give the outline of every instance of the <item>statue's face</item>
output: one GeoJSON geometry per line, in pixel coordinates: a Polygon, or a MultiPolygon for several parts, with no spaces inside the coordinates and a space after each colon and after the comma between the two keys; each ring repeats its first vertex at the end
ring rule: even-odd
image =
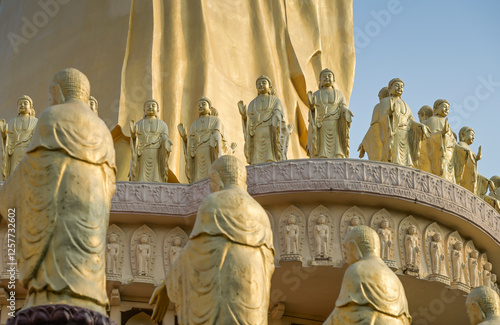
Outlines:
{"type": "Polygon", "coordinates": [[[31,109],[31,105],[29,101],[30,100],[24,99],[20,99],[18,102],[18,106],[19,114],[29,114],[31,109]]]}
{"type": "Polygon", "coordinates": [[[440,242],[441,240],[441,234],[439,233],[435,233],[433,237],[434,241],[436,242],[440,242]]]}
{"type": "Polygon", "coordinates": [[[467,312],[470,322],[472,325],[476,325],[480,323],[484,319],[477,303],[478,302],[474,302],[474,303],[467,304],[467,312]]]}
{"type": "Polygon", "coordinates": [[[360,260],[361,256],[360,257],[359,252],[356,245],[353,240],[349,240],[351,241],[345,243],[344,245],[344,249],[346,253],[346,259],[348,264],[351,265],[356,262],[360,260]]]}
{"type": "Polygon", "coordinates": [[[326,223],[326,217],[324,216],[320,216],[318,220],[318,223],[321,224],[321,225],[326,223]]]}
{"type": "Polygon", "coordinates": [[[333,73],[329,72],[326,72],[321,75],[321,79],[322,87],[331,87],[333,86],[333,82],[334,78],[333,73]]]}
{"type": "Polygon", "coordinates": [[[142,236],[140,239],[140,243],[142,244],[146,244],[148,243],[148,239],[147,236],[142,236]]]}
{"type": "Polygon", "coordinates": [[[458,241],[455,243],[455,247],[457,250],[461,250],[462,248],[462,243],[458,241]]]}
{"type": "Polygon", "coordinates": [[[397,81],[393,83],[391,87],[391,94],[395,96],[401,96],[403,92],[404,86],[403,82],[399,81],[397,81]]]}
{"type": "Polygon", "coordinates": [[[477,258],[479,254],[477,250],[475,250],[471,252],[472,256],[472,257],[477,259],[477,258]]]}
{"type": "Polygon", "coordinates": [[[464,139],[464,143],[465,142],[470,145],[474,142],[475,136],[475,132],[472,130],[468,130],[466,134],[464,139]]]}
{"type": "Polygon", "coordinates": [[[157,103],[153,101],[147,101],[145,105],[145,115],[148,116],[157,116],[158,112],[158,108],[159,110],[157,103]]]}
{"type": "Polygon", "coordinates": [[[436,114],[440,116],[444,117],[448,116],[449,112],[449,104],[445,102],[442,102],[438,107],[436,111],[436,114]]]}
{"type": "Polygon", "coordinates": [[[270,85],[267,79],[262,78],[257,81],[257,89],[259,94],[266,94],[270,93],[270,85]]]}
{"type": "Polygon", "coordinates": [[[411,235],[412,235],[416,233],[416,228],[414,226],[410,226],[408,229],[408,233],[411,235]]]}
{"type": "Polygon", "coordinates": [[[197,104],[198,110],[200,115],[208,115],[210,112],[210,106],[208,102],[209,101],[203,100],[199,100],[197,104]]]}
{"type": "Polygon", "coordinates": [[[116,243],[117,241],[117,239],[115,235],[111,235],[109,238],[109,243],[116,243]]]}
{"type": "Polygon", "coordinates": [[[292,225],[296,223],[296,221],[295,217],[290,217],[288,220],[288,224],[292,225]]]}
{"type": "Polygon", "coordinates": [[[180,246],[181,244],[181,239],[179,237],[175,237],[173,241],[174,246],[180,246]]]}

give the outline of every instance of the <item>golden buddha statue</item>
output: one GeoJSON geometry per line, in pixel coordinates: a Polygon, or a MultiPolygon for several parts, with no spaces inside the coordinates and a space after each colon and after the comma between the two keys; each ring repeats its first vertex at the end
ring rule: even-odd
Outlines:
{"type": "Polygon", "coordinates": [[[36,117],[32,99],[28,96],[25,95],[20,97],[17,102],[19,111],[18,116],[6,123],[4,119],[0,119],[0,132],[2,135],[2,164],[1,169],[3,180],[5,180],[12,173],[26,153],[29,144],[32,138],[34,129],[38,121],[36,117]]]}
{"type": "Polygon", "coordinates": [[[349,131],[353,115],[351,111],[347,108],[347,104],[343,94],[338,89],[334,88],[335,75],[330,69],[325,69],[320,73],[319,88],[314,94],[309,90],[308,97],[310,109],[309,114],[309,123],[307,148],[308,154],[311,158],[349,158],[349,131]]]}
{"type": "Polygon", "coordinates": [[[485,286],[481,286],[472,290],[468,295],[466,301],[467,312],[471,325],[496,325],[500,324],[500,299],[497,293],[492,289],[485,286]]]}
{"type": "Polygon", "coordinates": [[[354,228],[348,232],[343,244],[346,252],[346,256],[349,266],[345,272],[338,298],[335,304],[335,308],[323,325],[360,324],[395,324],[407,325],[411,324],[411,317],[408,309],[408,305],[403,286],[397,276],[386,265],[380,257],[380,241],[376,232],[369,227],[361,225],[354,228]]]}
{"type": "Polygon", "coordinates": [[[286,125],[284,118],[284,112],[282,104],[280,100],[276,95],[269,77],[263,75],[257,79],[256,84],[258,95],[255,99],[251,101],[248,107],[248,112],[242,100],[238,102],[238,106],[242,119],[245,142],[244,150],[247,161],[250,165],[261,163],[280,161],[287,159],[287,152],[290,133],[292,127],[286,125]]]}
{"type": "Polygon", "coordinates": [[[132,158],[130,172],[131,180],[141,182],[168,182],[168,162],[171,150],[172,143],[169,138],[168,131],[168,125],[158,118],[159,106],[157,101],[153,99],[148,99],[144,105],[144,118],[134,124],[133,119],[130,123],[132,158]]]}
{"type": "Polygon", "coordinates": [[[178,125],[178,130],[183,140],[184,149],[186,164],[186,175],[190,183],[195,182],[208,177],[208,169],[215,160],[221,156],[228,153],[227,143],[225,137],[224,128],[219,118],[216,110],[209,99],[205,97],[201,97],[198,101],[197,105],[199,113],[199,117],[194,121],[189,130],[189,136],[184,126],[182,123],[178,125]]]}
{"type": "Polygon", "coordinates": [[[106,236],[112,197],[115,191],[116,166],[113,140],[106,124],[89,109],[90,84],[86,76],[76,69],[68,68],[57,73],[51,83],[49,100],[51,104],[41,115],[25,157],[0,189],[1,215],[7,216],[7,207],[16,209],[19,235],[17,242],[19,280],[28,289],[23,309],[41,305],[64,304],[86,308],[105,314],[109,304],[106,292],[105,262],[106,236]]]}
{"type": "Polygon", "coordinates": [[[267,324],[271,277],[274,271],[274,253],[270,223],[267,213],[246,191],[246,167],[234,156],[222,156],[213,163],[209,171],[210,187],[211,193],[201,203],[189,241],[171,268],[164,283],[155,290],[150,303],[156,302],[152,318],[159,322],[165,314],[169,299],[175,304],[179,323],[184,325],[199,324],[267,324]]]}

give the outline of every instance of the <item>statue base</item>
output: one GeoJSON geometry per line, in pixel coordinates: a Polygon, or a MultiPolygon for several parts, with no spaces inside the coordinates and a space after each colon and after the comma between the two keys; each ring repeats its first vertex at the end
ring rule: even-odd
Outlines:
{"type": "Polygon", "coordinates": [[[406,266],[408,267],[404,268],[403,273],[406,275],[412,276],[418,278],[419,278],[419,269],[414,267],[406,266]]]}
{"type": "Polygon", "coordinates": [[[318,257],[320,256],[316,257],[315,257],[313,261],[311,263],[312,266],[332,265],[332,258],[330,257],[324,256],[318,257]]]}
{"type": "Polygon", "coordinates": [[[44,325],[48,324],[53,325],[116,325],[116,323],[112,323],[107,316],[89,309],[80,307],[61,304],[57,304],[55,305],[46,305],[38,306],[19,311],[12,317],[7,320],[7,325],[44,325]]]}
{"type": "Polygon", "coordinates": [[[133,282],[138,283],[146,283],[153,284],[154,282],[154,278],[151,276],[138,275],[133,278],[133,282]]]}
{"type": "Polygon", "coordinates": [[[386,259],[383,260],[385,263],[391,270],[396,271],[398,270],[398,268],[395,261],[391,260],[384,260],[386,259]]]}
{"type": "Polygon", "coordinates": [[[450,279],[449,277],[438,274],[430,274],[428,278],[429,281],[433,281],[445,284],[446,285],[450,285],[450,279]]]}
{"type": "Polygon", "coordinates": [[[286,255],[282,255],[280,259],[280,262],[302,262],[302,256],[298,254],[284,254],[286,255]]]}
{"type": "Polygon", "coordinates": [[[453,281],[450,286],[451,289],[455,289],[461,291],[466,294],[468,294],[470,291],[470,287],[466,284],[461,282],[453,281]]]}

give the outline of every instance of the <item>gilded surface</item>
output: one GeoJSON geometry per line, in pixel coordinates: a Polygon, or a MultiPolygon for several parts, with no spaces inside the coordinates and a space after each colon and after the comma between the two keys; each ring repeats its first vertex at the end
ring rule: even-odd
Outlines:
{"type": "Polygon", "coordinates": [[[313,93],[309,91],[308,96],[310,110],[309,113],[309,123],[307,148],[308,154],[311,158],[349,158],[349,132],[353,114],[348,108],[344,95],[337,89],[334,86],[335,77],[333,71],[325,69],[320,73],[319,82],[319,90],[313,93]]]}
{"type": "Polygon", "coordinates": [[[86,77],[76,69],[65,69],[55,75],[50,90],[50,99],[52,106],[44,110],[39,120],[25,158],[0,190],[2,215],[7,216],[7,207],[15,207],[18,218],[17,256],[21,282],[29,290],[23,308],[49,304],[66,304],[85,307],[105,314],[108,303],[105,280],[105,265],[106,233],[112,196],[115,190],[115,158],[112,138],[104,122],[91,111],[88,104],[90,86],[86,77]]]}
{"type": "Polygon", "coordinates": [[[215,109],[208,98],[202,97],[198,100],[197,106],[199,112],[199,116],[189,128],[189,133],[188,135],[182,123],[177,126],[183,142],[186,165],[185,169],[187,178],[190,183],[195,182],[208,177],[208,172],[209,168],[214,161],[221,156],[228,153],[227,143],[225,136],[224,128],[220,119],[215,109]]]}
{"type": "Polygon", "coordinates": [[[24,156],[32,138],[34,129],[38,121],[36,117],[32,99],[26,95],[19,98],[17,102],[19,114],[15,118],[6,123],[4,119],[0,119],[0,132],[2,136],[2,160],[1,171],[3,180],[5,180],[14,170],[24,156]]]}
{"type": "Polygon", "coordinates": [[[286,160],[290,134],[292,127],[287,126],[284,117],[284,111],[283,106],[280,100],[276,95],[270,79],[266,76],[261,76],[256,80],[256,85],[258,92],[258,96],[250,102],[247,110],[242,100],[238,102],[238,108],[242,117],[242,123],[245,141],[244,151],[248,164],[252,165],[256,164],[286,160]]]}
{"type": "Polygon", "coordinates": [[[132,155],[130,171],[131,180],[142,182],[167,182],[169,166],[168,163],[170,155],[172,142],[170,141],[168,133],[168,125],[158,118],[159,107],[156,100],[150,99],[145,102],[144,107],[144,118],[140,120],[136,123],[132,120],[130,124],[131,137],[130,142],[132,151],[132,155]]]}
{"type": "Polygon", "coordinates": [[[243,164],[232,156],[223,156],[214,162],[209,171],[211,193],[202,201],[190,238],[184,250],[172,266],[163,285],[156,289],[151,301],[157,301],[153,315],[153,319],[158,321],[162,319],[169,299],[175,304],[180,324],[267,324],[271,276],[274,270],[274,252],[272,240],[272,232],[267,213],[246,191],[246,170],[243,164]]]}
{"type": "Polygon", "coordinates": [[[408,305],[403,286],[397,276],[386,265],[380,257],[380,241],[375,231],[367,226],[357,226],[348,233],[344,241],[347,260],[349,266],[345,272],[339,296],[335,304],[335,309],[326,321],[324,325],[355,324],[368,324],[372,325],[381,324],[411,324],[411,317],[408,309],[408,305]]]}

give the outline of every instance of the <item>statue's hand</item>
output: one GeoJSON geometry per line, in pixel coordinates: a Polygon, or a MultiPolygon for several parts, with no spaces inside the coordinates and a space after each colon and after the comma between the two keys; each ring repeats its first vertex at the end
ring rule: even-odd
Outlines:
{"type": "Polygon", "coordinates": [[[481,160],[482,158],[482,148],[480,145],[478,151],[476,158],[476,160],[481,160]]]}
{"type": "Polygon", "coordinates": [[[181,138],[185,141],[187,141],[187,133],[185,128],[183,124],[184,123],[179,123],[181,124],[178,124],[177,128],[180,134],[181,138]]]}
{"type": "Polygon", "coordinates": [[[1,120],[0,118],[0,133],[5,137],[7,133],[7,127],[6,120],[2,118],[1,120]]]}
{"type": "Polygon", "coordinates": [[[359,151],[359,158],[363,158],[365,154],[365,152],[366,152],[362,143],[361,143],[358,148],[357,151],[359,151]]]}
{"type": "Polygon", "coordinates": [[[389,241],[387,241],[387,245],[389,248],[392,244],[392,243],[389,239],[389,241]]]}
{"type": "Polygon", "coordinates": [[[245,106],[243,101],[241,99],[238,103],[238,107],[240,114],[244,117],[246,117],[246,106],[245,106]]]}
{"type": "Polygon", "coordinates": [[[280,126],[280,120],[278,116],[276,115],[275,114],[272,118],[272,123],[273,127],[277,128],[278,127],[280,126]]]}
{"type": "Polygon", "coordinates": [[[148,304],[153,305],[156,301],[156,304],[153,310],[153,313],[151,317],[152,320],[158,323],[162,321],[167,311],[168,306],[170,301],[168,297],[165,282],[155,289],[148,304]]]}
{"type": "Polygon", "coordinates": [[[316,103],[316,99],[313,95],[312,91],[308,91],[307,94],[309,105],[312,110],[315,107],[316,103]]]}
{"type": "Polygon", "coordinates": [[[345,111],[345,117],[348,122],[352,122],[352,117],[354,117],[354,114],[350,110],[346,108],[345,111]]]}
{"type": "Polygon", "coordinates": [[[131,136],[134,140],[135,139],[137,135],[137,128],[135,124],[135,121],[133,120],[132,119],[129,123],[129,125],[131,136]]]}

